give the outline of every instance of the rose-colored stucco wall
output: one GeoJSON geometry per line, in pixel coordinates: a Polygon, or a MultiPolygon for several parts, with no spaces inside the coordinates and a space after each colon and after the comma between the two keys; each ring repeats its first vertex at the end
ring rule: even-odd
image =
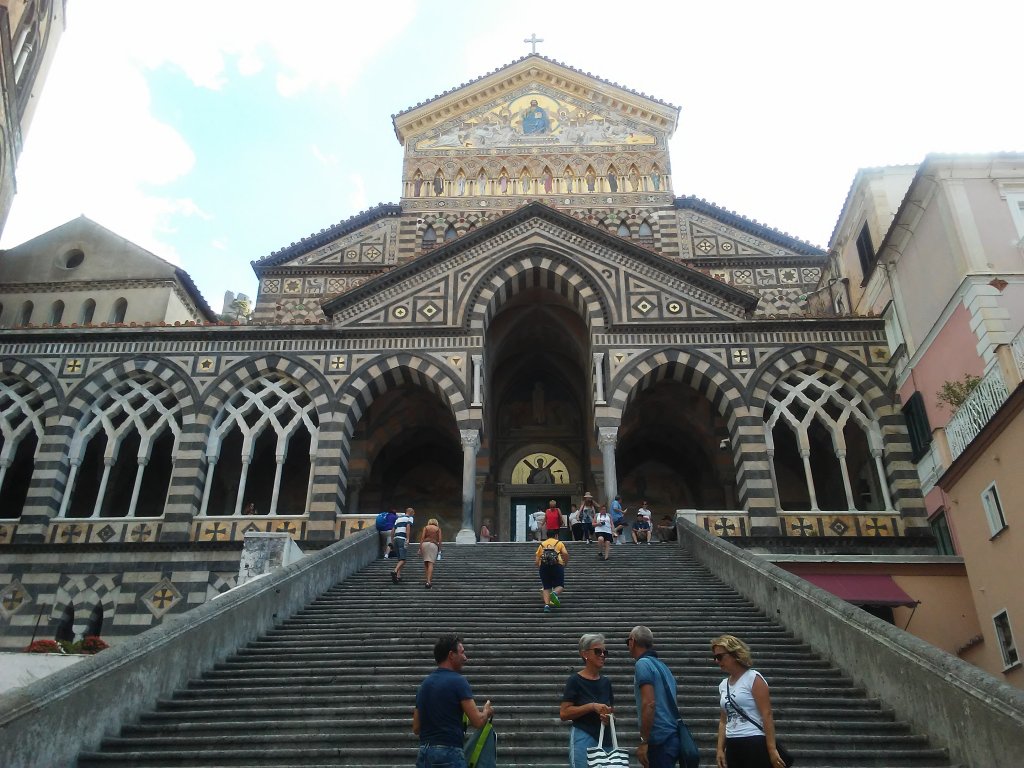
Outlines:
{"type": "Polygon", "coordinates": [[[957,531],[958,550],[964,559],[984,642],[974,651],[979,667],[1017,687],[1024,688],[1024,671],[1019,664],[1006,672],[993,625],[993,616],[1004,610],[1008,613],[1011,629],[1019,653],[1024,658],[1024,586],[1020,565],[1024,558],[1024,476],[1020,457],[1024,454],[1024,411],[993,440],[987,451],[952,484],[943,483],[947,488],[947,514],[957,531]],[[994,481],[1001,500],[1007,527],[993,537],[982,506],[981,494],[994,481]]]}
{"type": "Polygon", "coordinates": [[[901,399],[905,403],[915,390],[921,392],[931,429],[945,426],[953,413],[949,405],[940,406],[937,395],[945,381],[960,379],[966,374],[981,375],[985,365],[975,350],[979,340],[970,326],[971,317],[967,309],[959,304],[914,368],[913,373],[904,383],[900,390],[901,399]]]}

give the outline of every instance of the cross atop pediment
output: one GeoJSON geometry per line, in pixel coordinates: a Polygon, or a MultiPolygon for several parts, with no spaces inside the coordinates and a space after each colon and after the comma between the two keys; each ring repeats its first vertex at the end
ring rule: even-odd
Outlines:
{"type": "Polygon", "coordinates": [[[543,38],[537,38],[535,33],[531,33],[531,38],[524,39],[523,42],[531,44],[532,49],[531,54],[537,54],[536,44],[540,42],[544,42],[543,38]]]}

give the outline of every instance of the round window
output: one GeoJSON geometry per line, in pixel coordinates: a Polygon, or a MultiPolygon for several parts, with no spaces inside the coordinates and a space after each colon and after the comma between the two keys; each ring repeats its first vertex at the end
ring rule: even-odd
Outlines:
{"type": "Polygon", "coordinates": [[[66,269],[73,269],[79,266],[83,263],[85,256],[83,251],[79,249],[72,249],[66,253],[64,259],[66,269]]]}

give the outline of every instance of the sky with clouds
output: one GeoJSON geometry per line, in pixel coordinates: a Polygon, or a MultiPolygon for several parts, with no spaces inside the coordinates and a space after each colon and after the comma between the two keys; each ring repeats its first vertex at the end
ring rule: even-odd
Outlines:
{"type": "Polygon", "coordinates": [[[368,3],[211,0],[198,16],[187,13],[189,6],[167,0],[71,0],[67,25],[17,167],[19,191],[0,244],[8,248],[82,214],[187,270],[216,310],[226,289],[255,296],[256,282],[250,262],[381,202],[399,202],[402,152],[390,116],[512,62],[530,51],[523,39],[537,32],[541,54],[681,107],[679,126],[671,143],[674,191],[697,196],[824,247],[857,168],[919,162],[930,152],[1024,151],[1024,103],[1020,89],[1019,36],[1024,24],[1024,3],[866,0],[857,3],[652,1],[637,6],[606,0],[469,4],[407,0],[368,3]]]}

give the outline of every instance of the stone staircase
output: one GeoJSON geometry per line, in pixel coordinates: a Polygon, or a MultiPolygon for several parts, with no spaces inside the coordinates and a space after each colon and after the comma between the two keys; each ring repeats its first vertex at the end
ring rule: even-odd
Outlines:
{"type": "Polygon", "coordinates": [[[500,766],[566,766],[568,726],[557,719],[564,681],[580,664],[575,644],[584,632],[603,632],[611,653],[606,669],[614,684],[620,744],[635,749],[637,726],[632,687],[633,665],[624,643],[631,626],[644,623],[653,629],[658,651],[678,678],[680,710],[702,749],[702,766],[714,766],[719,672],[709,658],[709,638],[728,631],[750,642],[757,667],[770,682],[778,728],[802,768],[929,767],[950,766],[945,751],[914,734],[883,703],[871,697],[679,549],[669,544],[615,546],[608,562],[598,561],[593,546],[571,543],[564,605],[550,614],[543,613],[531,546],[509,543],[445,548],[431,591],[423,588],[421,563],[411,556],[402,584],[393,585],[388,575],[393,561],[380,560],[330,590],[305,610],[236,653],[103,743],[99,751],[80,754],[78,767],[234,766],[413,766],[417,741],[409,730],[417,683],[434,668],[431,648],[440,634],[455,630],[463,636],[469,660],[466,670],[479,706],[489,697],[495,706],[500,766]]]}

